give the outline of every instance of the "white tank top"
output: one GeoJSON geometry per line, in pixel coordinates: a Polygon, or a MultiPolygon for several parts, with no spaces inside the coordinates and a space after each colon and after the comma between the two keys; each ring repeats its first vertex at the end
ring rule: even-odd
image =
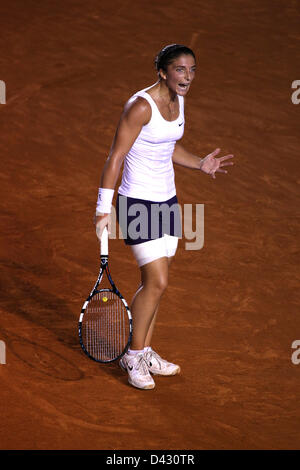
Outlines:
{"type": "Polygon", "coordinates": [[[158,202],[166,201],[176,195],[175,178],[172,157],[176,141],[182,138],[184,131],[184,98],[178,95],[179,103],[179,115],[177,119],[173,121],[168,121],[163,118],[155,102],[147,92],[153,85],[134,94],[128,101],[129,104],[138,96],[145,98],[150,104],[152,111],[151,119],[147,124],[143,126],[141,131],[125,158],[121,184],[118,191],[121,195],[158,202]]]}

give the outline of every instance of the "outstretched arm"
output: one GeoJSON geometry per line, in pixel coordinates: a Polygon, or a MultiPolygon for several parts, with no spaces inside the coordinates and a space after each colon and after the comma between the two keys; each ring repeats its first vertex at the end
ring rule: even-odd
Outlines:
{"type": "Polygon", "coordinates": [[[201,169],[201,163],[203,159],[187,151],[181,144],[177,143],[176,143],[173,154],[172,159],[174,163],[187,168],[196,169],[201,169]]]}
{"type": "Polygon", "coordinates": [[[232,154],[217,158],[214,157],[220,152],[219,148],[215,149],[212,153],[203,158],[196,156],[184,149],[184,147],[180,144],[176,143],[172,158],[174,163],[188,168],[194,169],[198,169],[202,171],[207,174],[210,174],[215,180],[215,172],[227,173],[227,170],[222,170],[221,167],[235,164],[233,162],[229,162],[223,163],[225,161],[234,156],[232,154]]]}

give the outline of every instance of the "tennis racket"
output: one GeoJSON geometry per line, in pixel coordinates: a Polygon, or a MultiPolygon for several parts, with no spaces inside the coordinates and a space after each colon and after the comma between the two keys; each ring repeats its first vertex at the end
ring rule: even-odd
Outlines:
{"type": "Polygon", "coordinates": [[[105,363],[113,362],[120,358],[127,350],[131,342],[132,334],[132,319],[130,310],[126,301],[118,290],[111,277],[108,264],[108,234],[107,227],[105,227],[101,237],[101,247],[100,258],[101,262],[99,275],[92,291],[84,303],[81,312],[79,320],[79,336],[81,347],[88,357],[98,362],[105,363]],[[110,284],[110,288],[97,289],[103,278],[104,272],[110,284]]]}

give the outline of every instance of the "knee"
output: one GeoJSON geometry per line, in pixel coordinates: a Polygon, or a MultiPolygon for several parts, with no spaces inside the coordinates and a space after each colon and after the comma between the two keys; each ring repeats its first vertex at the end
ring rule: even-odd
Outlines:
{"type": "Polygon", "coordinates": [[[159,279],[156,280],[156,286],[158,291],[164,292],[167,288],[168,284],[168,280],[167,276],[160,276],[159,279]]]}
{"type": "Polygon", "coordinates": [[[167,276],[160,275],[148,280],[147,282],[147,286],[154,292],[158,295],[162,295],[163,293],[166,289],[168,285],[168,280],[167,276]]]}

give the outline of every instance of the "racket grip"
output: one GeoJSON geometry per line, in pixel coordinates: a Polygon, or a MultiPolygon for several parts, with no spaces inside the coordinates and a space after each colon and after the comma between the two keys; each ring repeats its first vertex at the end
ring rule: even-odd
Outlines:
{"type": "Polygon", "coordinates": [[[105,226],[102,233],[101,238],[101,247],[100,252],[101,256],[108,256],[108,231],[107,226],[105,226]]]}

